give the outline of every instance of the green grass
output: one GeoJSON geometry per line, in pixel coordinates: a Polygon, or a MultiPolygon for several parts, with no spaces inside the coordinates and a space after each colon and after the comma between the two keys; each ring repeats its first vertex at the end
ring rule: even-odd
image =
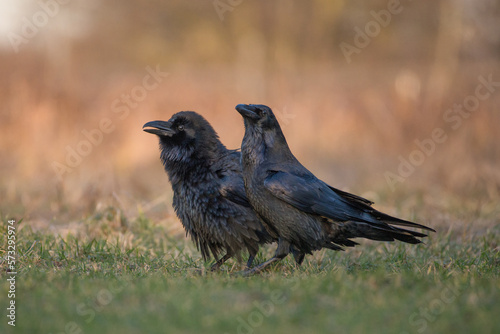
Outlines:
{"type": "MultiPolygon", "coordinates": [[[[8,300],[7,265],[4,258],[7,247],[7,220],[3,219],[0,228],[0,264],[2,279],[0,283],[1,333],[268,333],[500,333],[500,270],[498,225],[480,234],[468,233],[438,232],[430,237],[423,246],[366,242],[345,252],[321,251],[309,256],[300,269],[294,266],[292,259],[286,259],[261,275],[245,278],[233,275],[243,268],[232,260],[218,273],[206,272],[210,264],[202,261],[199,254],[183,236],[171,236],[163,226],[142,217],[129,221],[113,208],[108,209],[82,221],[78,229],[63,237],[47,232],[33,231],[22,222],[17,228],[16,327],[8,326],[5,314],[8,300]]],[[[272,255],[274,245],[264,248],[257,258],[258,263],[272,255]]]]}

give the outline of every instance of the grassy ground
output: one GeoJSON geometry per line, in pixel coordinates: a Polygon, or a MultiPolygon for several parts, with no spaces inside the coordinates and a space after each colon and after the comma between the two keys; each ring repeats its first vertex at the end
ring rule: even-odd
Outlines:
{"type": "MultiPolygon", "coordinates": [[[[32,231],[29,226],[16,222],[16,327],[9,326],[5,316],[9,286],[6,257],[8,223],[4,218],[0,227],[1,276],[0,289],[3,313],[0,328],[1,333],[281,333],[327,332],[346,333],[500,333],[500,323],[496,317],[500,314],[500,293],[499,226],[484,230],[480,234],[454,230],[439,231],[420,246],[364,242],[356,248],[343,252],[321,251],[310,257],[297,270],[290,258],[260,275],[248,278],[234,276],[242,267],[231,260],[218,273],[206,272],[209,264],[202,261],[198,253],[182,235],[173,235],[162,226],[142,216],[128,222],[117,209],[109,208],[81,222],[80,229],[62,236],[49,232],[32,231]]],[[[271,255],[274,247],[265,247],[257,259],[258,263],[271,255]]]]}
{"type": "MultiPolygon", "coordinates": [[[[12,1],[0,7],[9,20],[1,19],[0,35],[17,37],[18,47],[0,44],[0,271],[0,333],[76,334],[81,333],[450,333],[500,333],[499,233],[500,229],[500,90],[499,19],[498,1],[403,1],[375,35],[371,30],[393,1],[221,1],[113,1],[71,2],[50,15],[40,1],[12,1]],[[228,148],[239,148],[244,131],[243,120],[233,107],[239,103],[265,103],[274,109],[292,151],[303,164],[328,184],[375,201],[377,209],[436,228],[424,246],[365,242],[344,252],[319,251],[297,269],[289,258],[259,276],[244,278],[233,275],[243,268],[232,260],[218,273],[211,273],[190,241],[185,239],[181,224],[173,217],[171,186],[159,160],[158,139],[142,131],[142,125],[151,120],[166,120],[180,110],[195,110],[208,119],[228,148]],[[9,297],[9,234],[7,217],[25,218],[16,222],[15,300],[9,297]],[[11,299],[16,301],[16,327],[8,326],[6,314],[11,299]],[[367,32],[367,44],[358,50],[358,28],[367,32]],[[350,60],[343,51],[343,42],[357,47],[350,60]],[[215,2],[229,5],[222,18],[214,7],[215,2]],[[36,20],[44,15],[51,18],[41,26],[36,20]],[[388,172],[399,175],[396,182],[387,179],[388,172]],[[34,24],[36,32],[26,34],[34,24]],[[151,70],[158,71],[151,82],[151,70]]],[[[263,247],[256,263],[271,257],[275,246],[263,247]]]]}

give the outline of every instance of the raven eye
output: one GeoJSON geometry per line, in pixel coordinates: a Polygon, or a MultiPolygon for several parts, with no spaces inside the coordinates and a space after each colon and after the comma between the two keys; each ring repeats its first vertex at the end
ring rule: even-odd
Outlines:
{"type": "Polygon", "coordinates": [[[261,116],[266,116],[267,115],[267,111],[265,110],[261,110],[261,116]]]}
{"type": "Polygon", "coordinates": [[[184,126],[183,125],[179,125],[178,128],[179,131],[183,131],[184,130],[184,126]]]}

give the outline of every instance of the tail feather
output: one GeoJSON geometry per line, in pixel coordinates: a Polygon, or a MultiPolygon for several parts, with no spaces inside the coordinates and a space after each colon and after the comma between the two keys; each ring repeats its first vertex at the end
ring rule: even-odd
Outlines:
{"type": "Polygon", "coordinates": [[[405,226],[414,228],[418,228],[434,232],[436,232],[435,230],[429,227],[416,223],[405,220],[391,216],[381,212],[374,210],[375,211],[371,213],[378,221],[382,221],[388,224],[401,226],[405,226]]]}
{"type": "Polygon", "coordinates": [[[404,226],[415,228],[418,228],[434,232],[436,232],[435,230],[429,227],[420,224],[397,218],[381,212],[377,210],[372,207],[373,202],[356,195],[351,194],[332,187],[329,188],[334,191],[334,192],[341,196],[341,197],[347,205],[351,206],[356,208],[362,212],[359,217],[352,217],[353,221],[357,218],[363,220],[361,221],[377,223],[379,222],[393,225],[404,226]]]}
{"type": "MultiPolygon", "coordinates": [[[[422,242],[419,238],[426,237],[427,235],[419,232],[413,231],[391,226],[385,223],[375,224],[371,224],[363,222],[351,222],[343,223],[344,236],[347,238],[363,238],[380,241],[392,241],[397,240],[412,244],[417,244],[422,242]]],[[[332,238],[332,242],[338,242],[332,238]]]]}

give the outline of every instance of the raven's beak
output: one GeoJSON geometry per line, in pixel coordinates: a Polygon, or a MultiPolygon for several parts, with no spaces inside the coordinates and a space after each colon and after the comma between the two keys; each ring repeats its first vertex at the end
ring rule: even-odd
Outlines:
{"type": "Polygon", "coordinates": [[[239,104],[234,108],[245,118],[247,118],[253,120],[257,120],[260,118],[258,114],[257,113],[258,108],[253,105],[239,104]]]}
{"type": "Polygon", "coordinates": [[[170,137],[176,132],[170,128],[172,124],[169,122],[163,121],[152,121],[143,125],[143,130],[146,132],[154,134],[161,136],[166,136],[170,137]]]}

